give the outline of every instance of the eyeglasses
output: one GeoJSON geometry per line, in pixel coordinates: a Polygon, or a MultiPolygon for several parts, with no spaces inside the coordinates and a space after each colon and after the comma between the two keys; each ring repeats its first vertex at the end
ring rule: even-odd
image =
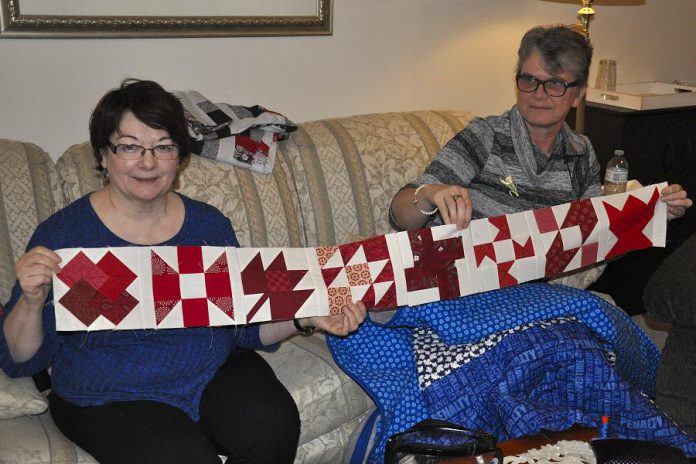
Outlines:
{"type": "Polygon", "coordinates": [[[562,97],[566,92],[569,87],[574,87],[579,85],[579,81],[570,82],[570,83],[558,78],[553,78],[545,80],[541,80],[531,75],[519,75],[516,77],[517,87],[521,92],[528,93],[532,93],[536,91],[541,84],[546,94],[552,97],[562,97]]]}
{"type": "Polygon", "coordinates": [[[108,147],[119,159],[131,161],[139,159],[144,156],[147,151],[151,151],[154,157],[160,160],[172,160],[177,158],[179,153],[179,146],[174,144],[158,145],[151,148],[146,148],[140,145],[134,144],[121,144],[115,145],[109,141],[108,147]]]}
{"type": "Polygon", "coordinates": [[[385,463],[392,464],[410,462],[415,456],[415,462],[426,462],[431,463],[450,462],[449,458],[458,457],[457,462],[476,464],[503,464],[503,453],[496,445],[496,439],[491,435],[483,431],[467,429],[445,421],[430,419],[419,423],[406,431],[395,434],[387,441],[385,453],[385,463]]]}

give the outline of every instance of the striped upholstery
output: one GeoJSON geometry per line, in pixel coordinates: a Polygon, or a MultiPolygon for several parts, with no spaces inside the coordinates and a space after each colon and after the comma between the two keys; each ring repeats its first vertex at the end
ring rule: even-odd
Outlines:
{"type": "Polygon", "coordinates": [[[12,287],[15,281],[15,262],[24,252],[28,241],[37,225],[58,209],[63,206],[63,199],[58,186],[58,181],[51,158],[40,148],[34,144],[2,139],[0,139],[0,302],[7,302],[12,287]]]}
{"type": "Polygon", "coordinates": [[[303,217],[308,246],[328,245],[353,241],[358,237],[379,235],[391,232],[388,219],[388,207],[393,196],[404,184],[417,177],[441,147],[470,121],[474,115],[468,112],[442,111],[410,112],[374,114],[323,120],[301,124],[298,131],[283,146],[284,154],[291,164],[303,217]]]}

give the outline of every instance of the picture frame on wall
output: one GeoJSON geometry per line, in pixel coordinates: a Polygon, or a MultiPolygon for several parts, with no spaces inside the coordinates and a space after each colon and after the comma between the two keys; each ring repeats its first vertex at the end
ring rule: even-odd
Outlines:
{"type": "Polygon", "coordinates": [[[128,38],[265,36],[332,35],[332,0],[236,0],[232,2],[225,0],[208,0],[172,2],[168,0],[151,0],[147,2],[130,0],[0,0],[0,38],[28,37],[81,38],[128,38]]]}

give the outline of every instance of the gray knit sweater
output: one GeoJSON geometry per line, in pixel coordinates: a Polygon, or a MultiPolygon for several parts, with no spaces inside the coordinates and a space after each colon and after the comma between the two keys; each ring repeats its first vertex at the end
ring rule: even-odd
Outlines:
{"type": "MultiPolygon", "coordinates": [[[[423,184],[442,183],[468,187],[473,206],[473,219],[490,217],[560,204],[583,198],[601,195],[600,178],[600,167],[588,137],[573,132],[565,123],[549,157],[532,143],[526,126],[518,109],[515,105],[511,110],[502,115],[474,119],[467,126],[445,145],[422,175],[406,187],[416,187],[423,184]],[[513,196],[500,179],[512,176],[519,196],[513,196]]],[[[435,215],[428,226],[442,223],[439,215],[435,215]]]]}

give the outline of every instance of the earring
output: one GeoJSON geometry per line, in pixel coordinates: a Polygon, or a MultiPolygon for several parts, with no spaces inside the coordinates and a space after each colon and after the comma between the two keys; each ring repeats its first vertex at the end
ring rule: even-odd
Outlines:
{"type": "Polygon", "coordinates": [[[107,169],[105,168],[104,168],[101,175],[102,185],[107,185],[109,182],[109,174],[107,169]]]}

